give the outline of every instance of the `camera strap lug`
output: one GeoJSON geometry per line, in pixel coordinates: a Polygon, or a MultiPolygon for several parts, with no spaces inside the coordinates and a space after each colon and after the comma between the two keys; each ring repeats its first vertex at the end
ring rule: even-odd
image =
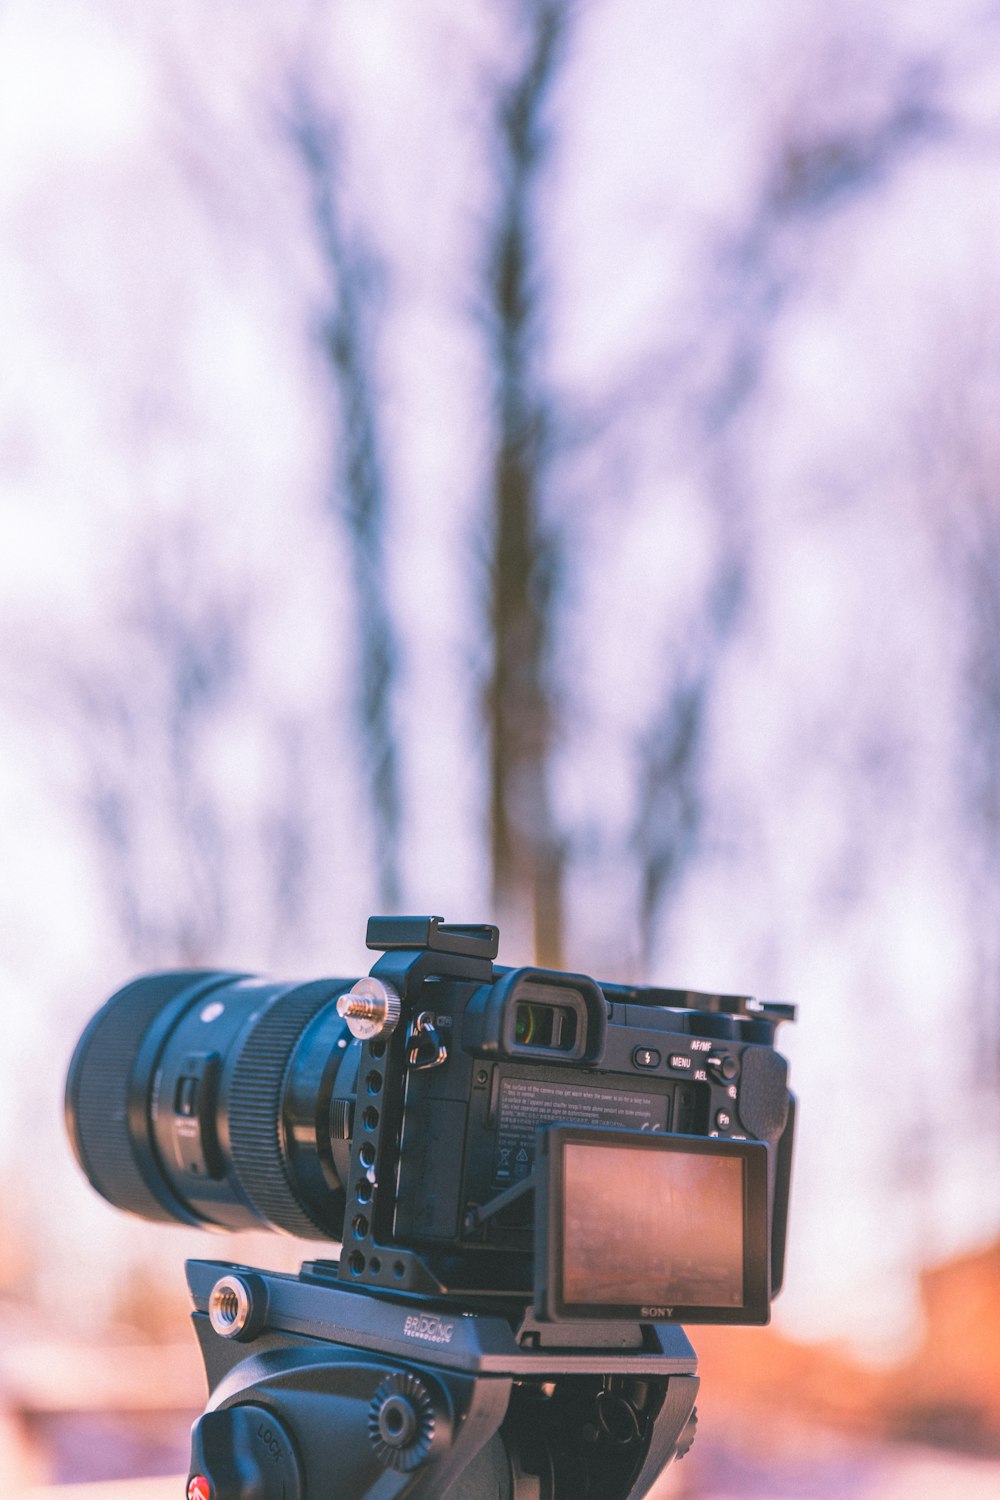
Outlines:
{"type": "Polygon", "coordinates": [[[415,1070],[425,1070],[439,1066],[447,1060],[448,1051],[437,1030],[433,1013],[429,1011],[422,1011],[410,1025],[407,1036],[405,1054],[407,1066],[415,1070]]]}

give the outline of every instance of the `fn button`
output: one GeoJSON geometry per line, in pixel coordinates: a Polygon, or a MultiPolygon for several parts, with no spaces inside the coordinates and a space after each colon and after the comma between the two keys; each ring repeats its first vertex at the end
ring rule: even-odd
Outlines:
{"type": "Polygon", "coordinates": [[[659,1050],[639,1047],[633,1051],[633,1063],[637,1068],[646,1069],[655,1069],[660,1065],[661,1055],[659,1050]]]}

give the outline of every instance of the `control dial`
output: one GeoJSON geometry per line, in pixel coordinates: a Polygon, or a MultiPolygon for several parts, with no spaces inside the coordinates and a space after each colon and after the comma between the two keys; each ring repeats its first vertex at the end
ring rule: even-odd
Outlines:
{"type": "Polygon", "coordinates": [[[729,1054],[711,1054],[707,1060],[707,1068],[717,1080],[727,1083],[731,1083],[739,1073],[739,1064],[737,1058],[729,1054]]]}

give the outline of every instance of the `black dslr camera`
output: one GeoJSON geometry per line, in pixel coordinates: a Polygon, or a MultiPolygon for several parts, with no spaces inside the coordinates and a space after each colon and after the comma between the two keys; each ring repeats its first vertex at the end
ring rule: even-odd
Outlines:
{"type": "Polygon", "coordinates": [[[579,974],[496,967],[497,928],[446,924],[436,917],[375,918],[368,921],[367,946],[383,953],[368,977],[290,985],[222,971],[148,975],[118,991],[93,1019],[78,1044],[67,1081],[67,1118],[76,1155],[93,1185],[111,1203],[149,1218],[234,1230],[258,1226],[342,1244],[341,1259],[308,1261],[296,1278],[213,1261],[188,1263],[194,1318],[213,1395],[194,1431],[189,1499],[390,1500],[637,1500],[693,1438],[696,1359],[680,1323],[764,1323],[782,1281],[794,1108],[773,1033],[795,1008],[733,996],[600,984],[579,974]]]}

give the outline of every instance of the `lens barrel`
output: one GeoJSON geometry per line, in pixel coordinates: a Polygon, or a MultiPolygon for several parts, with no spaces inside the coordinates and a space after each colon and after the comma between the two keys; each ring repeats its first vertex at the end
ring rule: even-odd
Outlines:
{"type": "Polygon", "coordinates": [[[340,1184],[347,1165],[359,1047],[336,1011],[336,998],[355,981],[333,978],[301,984],[276,983],[222,971],[184,971],[145,976],[117,991],[89,1023],[74,1052],[65,1089],[67,1125],[76,1156],[93,1186],[112,1204],[146,1218],[232,1229],[266,1226],[300,1237],[340,1239],[345,1198],[340,1184]]]}

